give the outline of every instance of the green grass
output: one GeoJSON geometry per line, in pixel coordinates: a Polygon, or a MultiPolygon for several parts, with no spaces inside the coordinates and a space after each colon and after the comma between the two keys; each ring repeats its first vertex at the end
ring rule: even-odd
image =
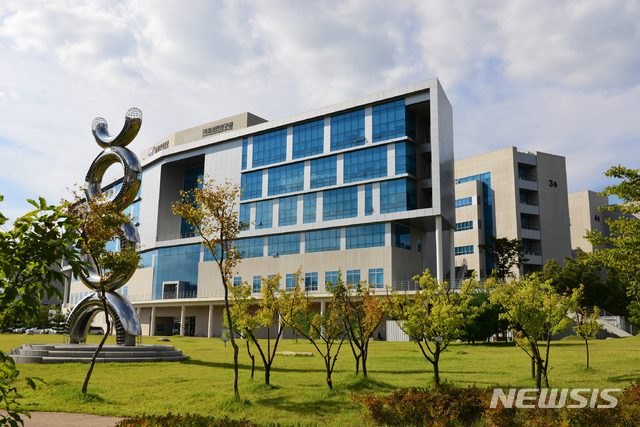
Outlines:
{"type": "MultiPolygon", "coordinates": [[[[323,362],[311,345],[301,340],[297,343],[293,340],[281,341],[278,351],[313,351],[314,357],[277,356],[271,374],[272,388],[264,387],[264,373],[257,353],[255,380],[250,380],[250,360],[243,345],[240,349],[240,402],[233,401],[232,392],[233,368],[233,351],[229,342],[226,349],[220,339],[172,337],[170,343],[190,356],[189,360],[178,363],[97,364],[94,371],[86,398],[79,392],[89,365],[77,364],[51,365],[18,365],[22,376],[40,377],[46,382],[33,391],[17,381],[22,404],[29,411],[61,411],[132,417],[140,414],[195,413],[220,417],[245,418],[255,421],[312,425],[356,425],[371,424],[365,416],[366,411],[351,400],[351,393],[362,391],[386,393],[403,388],[428,386],[432,384],[433,370],[414,343],[372,341],[368,363],[369,378],[353,375],[354,360],[347,343],[343,347],[333,376],[334,390],[327,389],[323,362]]],[[[552,343],[549,379],[552,388],[623,388],[640,378],[640,337],[590,342],[590,369],[585,369],[585,351],[583,341],[564,340],[552,343]]],[[[528,356],[512,344],[471,344],[455,343],[442,355],[440,366],[442,379],[460,386],[475,385],[482,387],[533,387],[528,356]]],[[[1,334],[0,348],[7,352],[23,343],[61,342],[62,336],[33,336],[1,334]]],[[[158,344],[156,338],[144,337],[143,344],[158,344]]],[[[89,342],[98,342],[99,337],[90,336],[89,342]]],[[[111,336],[107,342],[114,343],[111,336]]]]}

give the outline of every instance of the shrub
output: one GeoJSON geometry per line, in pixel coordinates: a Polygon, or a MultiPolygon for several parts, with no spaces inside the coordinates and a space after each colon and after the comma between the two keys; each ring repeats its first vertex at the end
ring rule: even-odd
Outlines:
{"type": "Polygon", "coordinates": [[[117,423],[115,427],[182,427],[186,426],[193,427],[277,427],[281,424],[270,423],[264,424],[257,424],[251,421],[245,419],[237,420],[231,419],[227,417],[219,418],[194,414],[176,415],[170,413],[166,415],[143,415],[139,417],[123,420],[117,423]]]}

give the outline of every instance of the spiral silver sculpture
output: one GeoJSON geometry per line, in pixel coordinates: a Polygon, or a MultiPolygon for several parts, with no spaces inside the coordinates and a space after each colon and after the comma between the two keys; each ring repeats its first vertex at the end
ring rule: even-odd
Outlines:
{"type": "MultiPolygon", "coordinates": [[[[113,199],[107,202],[114,204],[121,212],[132,204],[140,188],[142,168],[136,155],[125,147],[137,136],[142,123],[142,111],[136,108],[131,108],[126,113],[124,126],[119,134],[113,136],[108,134],[108,124],[104,118],[95,118],[92,124],[92,131],[96,142],[103,150],[92,163],[87,174],[84,189],[87,200],[102,197],[102,180],[105,172],[113,164],[120,163],[124,171],[124,176],[120,190],[113,199]]],[[[130,302],[115,292],[129,281],[135,272],[138,262],[127,271],[118,272],[110,277],[106,287],[107,308],[114,321],[118,345],[134,346],[137,336],[141,336],[141,329],[137,312],[130,302]]],[[[89,257],[90,267],[85,275],[83,271],[80,275],[81,281],[94,292],[86,297],[77,304],[69,315],[65,328],[65,334],[69,336],[69,343],[84,343],[93,319],[97,313],[105,310],[98,294],[102,279],[93,260],[89,257]]],[[[120,248],[133,249],[139,245],[140,239],[135,225],[131,222],[122,226],[123,235],[120,239],[120,248]]]]}

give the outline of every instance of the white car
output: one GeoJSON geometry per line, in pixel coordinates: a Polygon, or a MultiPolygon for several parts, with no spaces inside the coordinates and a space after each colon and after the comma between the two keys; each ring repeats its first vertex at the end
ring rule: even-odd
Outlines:
{"type": "Polygon", "coordinates": [[[90,335],[104,335],[104,330],[102,327],[96,326],[91,326],[89,332],[90,335]]]}

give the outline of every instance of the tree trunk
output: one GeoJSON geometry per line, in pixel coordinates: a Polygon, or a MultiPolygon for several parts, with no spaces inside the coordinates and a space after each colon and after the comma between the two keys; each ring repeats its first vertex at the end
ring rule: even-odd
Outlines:
{"type": "Polygon", "coordinates": [[[366,377],[367,377],[366,359],[366,353],[363,353],[362,360],[362,366],[363,376],[366,377]]]}
{"type": "Polygon", "coordinates": [[[92,357],[89,369],[85,377],[82,387],[81,392],[86,395],[88,384],[90,380],[95,363],[96,359],[104,344],[106,340],[111,327],[109,319],[108,311],[106,303],[106,298],[103,289],[100,296],[102,302],[105,315],[106,323],[106,330],[101,341],[98,346],[92,357]]]}
{"type": "Polygon", "coordinates": [[[536,378],[536,363],[534,358],[531,358],[531,378],[534,379],[536,378]]]}
{"type": "Polygon", "coordinates": [[[268,386],[270,385],[270,365],[265,365],[265,385],[268,386]]]}
{"type": "Polygon", "coordinates": [[[588,370],[589,366],[589,356],[588,341],[589,340],[585,339],[586,351],[586,367],[588,370]]]}
{"type": "Polygon", "coordinates": [[[333,388],[332,384],[331,373],[332,375],[330,355],[325,356],[326,374],[327,374],[326,381],[329,388],[329,390],[333,388]]]}
{"type": "Polygon", "coordinates": [[[541,389],[542,377],[543,368],[541,359],[538,357],[536,361],[537,368],[536,377],[536,387],[539,391],[541,389]]]}
{"type": "Polygon", "coordinates": [[[251,359],[252,363],[251,377],[252,381],[254,377],[255,365],[255,356],[253,355],[252,354],[250,350],[249,340],[247,338],[246,342],[248,354],[251,359]]]}
{"type": "Polygon", "coordinates": [[[355,370],[355,375],[358,375],[359,373],[360,362],[361,356],[357,355],[354,354],[355,358],[355,365],[356,363],[355,370]]]}
{"type": "Polygon", "coordinates": [[[438,387],[440,386],[439,367],[439,354],[440,356],[439,348],[436,348],[436,352],[435,352],[433,364],[434,370],[434,381],[436,386],[438,387]]]}

